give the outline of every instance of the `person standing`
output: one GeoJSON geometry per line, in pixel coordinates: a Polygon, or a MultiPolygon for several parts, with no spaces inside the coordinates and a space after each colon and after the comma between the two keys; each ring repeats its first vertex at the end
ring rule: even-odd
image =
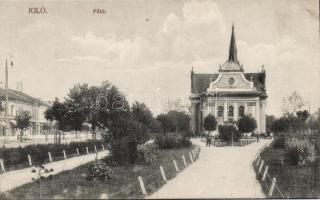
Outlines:
{"type": "Polygon", "coordinates": [[[260,143],[259,136],[259,134],[257,132],[256,135],[257,143],[260,143]]]}

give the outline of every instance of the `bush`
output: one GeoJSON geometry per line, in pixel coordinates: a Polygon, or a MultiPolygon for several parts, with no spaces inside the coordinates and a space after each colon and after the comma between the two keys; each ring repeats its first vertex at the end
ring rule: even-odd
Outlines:
{"type": "Polygon", "coordinates": [[[108,167],[106,163],[100,160],[91,165],[88,167],[88,171],[89,175],[87,176],[87,180],[98,180],[98,179],[102,181],[106,181],[110,179],[112,174],[113,174],[113,171],[108,167]]]}
{"type": "Polygon", "coordinates": [[[257,127],[256,120],[252,117],[248,116],[244,116],[238,120],[237,124],[238,128],[241,133],[246,133],[254,131],[257,127]]]}
{"type": "Polygon", "coordinates": [[[234,126],[230,125],[222,125],[218,127],[219,131],[219,139],[225,142],[230,142],[232,141],[232,137],[233,137],[233,141],[235,142],[239,141],[239,140],[241,136],[240,132],[236,130],[236,128],[234,126]]]}
{"type": "Polygon", "coordinates": [[[151,144],[139,145],[138,148],[138,157],[137,159],[138,163],[143,164],[148,164],[152,163],[152,162],[155,158],[155,154],[154,150],[159,147],[156,146],[158,145],[154,145],[154,143],[149,143],[151,144]]]}
{"type": "Polygon", "coordinates": [[[188,137],[184,136],[186,135],[173,134],[169,134],[167,135],[160,135],[156,137],[155,142],[159,147],[161,149],[168,149],[179,148],[183,148],[190,147],[192,144],[188,137]]]}
{"type": "Polygon", "coordinates": [[[311,162],[312,149],[312,145],[310,143],[306,142],[295,142],[289,146],[287,151],[286,154],[286,158],[288,162],[289,163],[293,165],[303,165],[303,164],[311,162]]]}
{"type": "Polygon", "coordinates": [[[272,147],[276,149],[284,149],[285,147],[285,137],[284,135],[280,135],[280,136],[275,137],[273,142],[272,147]]]}

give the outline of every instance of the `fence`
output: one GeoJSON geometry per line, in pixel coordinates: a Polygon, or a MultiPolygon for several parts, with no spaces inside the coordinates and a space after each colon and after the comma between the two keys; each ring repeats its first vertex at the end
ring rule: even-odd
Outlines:
{"type": "Polygon", "coordinates": [[[164,184],[166,184],[169,180],[173,179],[176,175],[189,166],[198,159],[201,149],[200,147],[196,147],[196,148],[192,150],[185,155],[178,159],[168,161],[168,163],[163,165],[159,166],[159,170],[151,174],[145,176],[141,176],[137,177],[137,180],[125,186],[118,191],[110,194],[105,193],[101,194],[100,198],[104,199],[113,198],[126,198],[130,197],[135,198],[142,198],[145,196],[147,196],[158,189],[164,184]],[[141,196],[135,196],[136,191],[140,191],[139,192],[141,196]]]}
{"type": "MultiPolygon", "coordinates": [[[[241,146],[243,147],[250,144],[254,143],[257,140],[253,139],[241,139],[237,142],[223,142],[219,140],[213,139],[211,145],[217,147],[221,147],[233,145],[234,146],[241,146]]],[[[201,138],[202,143],[203,142],[206,142],[206,138],[201,138]]]]}
{"type": "Polygon", "coordinates": [[[105,148],[103,144],[100,145],[98,149],[96,144],[90,148],[87,145],[84,150],[84,148],[77,148],[72,151],[73,153],[70,154],[70,148],[69,151],[69,155],[63,148],[62,150],[50,151],[47,152],[46,156],[43,155],[45,154],[27,154],[24,162],[17,165],[18,166],[14,165],[14,158],[6,159],[0,159],[0,174],[10,171],[30,167],[37,165],[49,163],[65,159],[74,157],[91,153],[96,153],[100,150],[101,151],[105,150],[105,148]]]}
{"type": "Polygon", "coordinates": [[[270,170],[269,166],[265,164],[265,163],[262,157],[261,156],[261,152],[267,147],[269,147],[270,143],[267,143],[258,151],[255,157],[253,164],[255,170],[257,174],[257,179],[260,180],[261,183],[266,194],[267,194],[267,198],[272,198],[276,197],[281,198],[286,198],[283,193],[278,186],[277,181],[278,180],[274,177],[271,177],[270,170]]]}

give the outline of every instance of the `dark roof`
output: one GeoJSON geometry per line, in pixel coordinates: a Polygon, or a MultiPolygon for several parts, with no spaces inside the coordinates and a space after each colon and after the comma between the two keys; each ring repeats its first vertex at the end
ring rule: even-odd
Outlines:
{"type": "MultiPolygon", "coordinates": [[[[192,72],[191,73],[191,92],[194,94],[200,94],[206,92],[206,91],[210,84],[210,78],[212,78],[212,81],[215,81],[219,75],[220,74],[196,74],[192,72]]],[[[266,96],[265,79],[265,73],[244,73],[245,78],[250,81],[252,76],[252,79],[254,83],[254,87],[256,87],[258,92],[263,96],[266,96]]]]}
{"type": "MultiPolygon", "coordinates": [[[[31,104],[35,104],[36,100],[37,99],[25,93],[18,91],[10,89],[8,89],[8,96],[9,100],[16,100],[24,102],[31,104]]],[[[37,104],[38,102],[38,105],[46,106],[50,106],[49,104],[43,101],[38,99],[37,104]]],[[[5,98],[5,89],[1,88],[0,89],[0,96],[4,98],[3,99],[5,98]]]]}

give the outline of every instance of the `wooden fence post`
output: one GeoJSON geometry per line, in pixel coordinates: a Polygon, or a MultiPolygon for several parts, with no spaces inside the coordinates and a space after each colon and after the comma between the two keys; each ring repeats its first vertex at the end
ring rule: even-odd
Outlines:
{"type": "Polygon", "coordinates": [[[63,151],[64,159],[66,159],[66,153],[64,149],[63,151]]]}
{"type": "Polygon", "coordinates": [[[194,162],[193,159],[193,158],[190,152],[189,151],[189,156],[192,163],[194,162]]]}
{"type": "Polygon", "coordinates": [[[29,166],[32,166],[32,162],[31,157],[28,153],[28,158],[29,166]]]}
{"type": "Polygon", "coordinates": [[[194,150],[192,150],[192,154],[194,159],[196,159],[195,155],[194,150]]]}
{"type": "Polygon", "coordinates": [[[256,163],[256,167],[259,166],[260,161],[261,157],[259,155],[257,162],[256,163]]]}
{"type": "Polygon", "coordinates": [[[94,148],[96,153],[97,153],[97,149],[95,144],[94,148]]]}
{"type": "Polygon", "coordinates": [[[260,165],[258,172],[258,174],[260,174],[262,170],[262,168],[264,164],[264,160],[261,160],[260,165]]]}
{"type": "Polygon", "coordinates": [[[139,175],[138,180],[140,184],[141,190],[143,195],[147,195],[147,194],[144,184],[143,180],[141,176],[140,177],[139,175]]]}
{"type": "Polygon", "coordinates": [[[185,156],[184,155],[182,156],[185,167],[187,166],[186,159],[185,161],[185,156]]]}
{"type": "Polygon", "coordinates": [[[264,172],[261,179],[263,182],[265,180],[268,170],[269,167],[267,166],[265,166],[264,172]]]}
{"type": "Polygon", "coordinates": [[[176,160],[173,160],[174,165],[177,172],[179,172],[179,169],[177,165],[176,160]]]}
{"type": "Polygon", "coordinates": [[[103,143],[102,146],[102,150],[105,150],[104,147],[103,143]]]}
{"type": "Polygon", "coordinates": [[[3,159],[0,159],[0,167],[1,171],[0,172],[4,172],[3,173],[5,172],[4,162],[3,164],[3,159]]]}
{"type": "Polygon", "coordinates": [[[165,182],[167,182],[167,179],[162,166],[160,166],[160,169],[162,177],[165,182]]]}
{"type": "Polygon", "coordinates": [[[89,151],[87,146],[86,149],[87,154],[89,154],[89,151]]]}
{"type": "Polygon", "coordinates": [[[50,152],[48,152],[49,160],[49,162],[52,162],[52,157],[50,152]]]}
{"type": "Polygon", "coordinates": [[[268,194],[268,197],[272,197],[273,192],[276,182],[276,178],[273,178],[272,181],[268,194]]]}
{"type": "Polygon", "coordinates": [[[77,155],[81,155],[79,153],[79,149],[77,148],[76,147],[77,155]]]}

